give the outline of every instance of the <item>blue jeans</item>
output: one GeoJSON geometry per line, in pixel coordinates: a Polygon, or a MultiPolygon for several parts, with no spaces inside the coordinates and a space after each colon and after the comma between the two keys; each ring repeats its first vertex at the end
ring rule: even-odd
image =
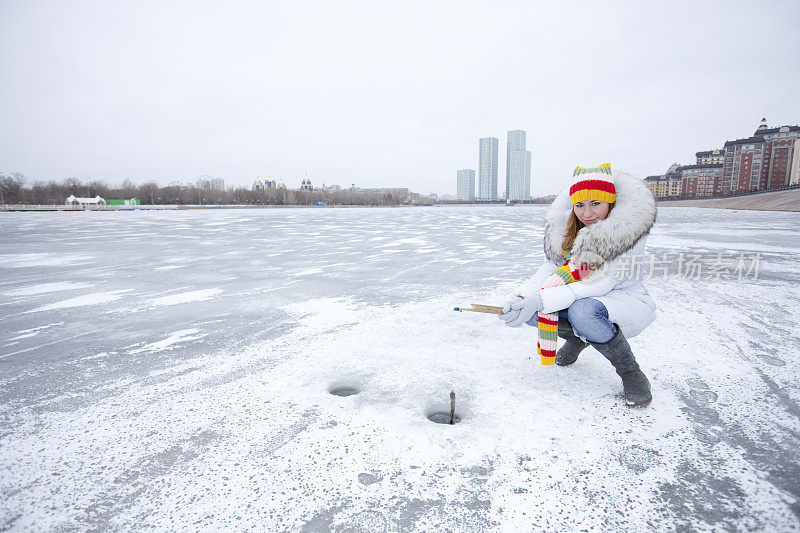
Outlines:
{"type": "MultiPolygon", "coordinates": [[[[609,319],[608,311],[601,301],[591,298],[581,298],[576,300],[566,309],[558,311],[559,319],[567,319],[576,333],[590,342],[603,343],[609,342],[616,333],[616,327],[609,319]]],[[[525,324],[538,327],[537,315],[525,324]]]]}

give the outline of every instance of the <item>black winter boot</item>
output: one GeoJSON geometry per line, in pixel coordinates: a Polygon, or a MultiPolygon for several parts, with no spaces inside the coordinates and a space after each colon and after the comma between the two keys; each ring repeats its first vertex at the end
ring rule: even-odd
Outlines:
{"type": "Polygon", "coordinates": [[[622,378],[626,405],[630,407],[646,407],[652,399],[650,383],[636,361],[629,344],[617,325],[617,331],[613,338],[607,343],[591,343],[593,347],[609,360],[616,370],[617,374],[622,378]]]}
{"type": "Polygon", "coordinates": [[[566,344],[558,350],[555,359],[555,363],[560,366],[567,366],[573,364],[577,359],[581,351],[589,345],[575,335],[572,327],[569,321],[565,318],[559,317],[558,330],[558,336],[566,340],[566,344]]]}

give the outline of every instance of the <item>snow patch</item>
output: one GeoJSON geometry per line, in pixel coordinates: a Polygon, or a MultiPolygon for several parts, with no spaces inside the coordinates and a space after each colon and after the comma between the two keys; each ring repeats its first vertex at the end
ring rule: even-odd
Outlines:
{"type": "Polygon", "coordinates": [[[292,275],[297,276],[305,276],[309,275],[318,274],[322,272],[322,268],[311,268],[303,270],[292,273],[292,275]]]}
{"type": "Polygon", "coordinates": [[[102,352],[95,355],[81,358],[82,361],[106,358],[109,356],[109,352],[102,352]]]}
{"type": "Polygon", "coordinates": [[[199,339],[204,337],[208,334],[193,335],[201,330],[195,329],[186,329],[175,332],[163,340],[148,344],[141,348],[128,352],[131,354],[136,354],[146,352],[156,352],[171,349],[178,343],[186,342],[199,339]]]}
{"type": "Polygon", "coordinates": [[[44,283],[31,285],[5,292],[4,295],[9,297],[26,296],[32,296],[47,293],[81,289],[92,287],[91,284],[79,282],[56,282],[54,283],[44,283]]]}
{"type": "Polygon", "coordinates": [[[209,300],[223,292],[222,289],[214,288],[216,289],[207,289],[191,291],[182,293],[165,296],[153,299],[148,302],[150,305],[159,306],[167,306],[209,300]]]}
{"type": "Polygon", "coordinates": [[[24,268],[42,266],[66,266],[73,265],[77,263],[85,263],[93,259],[93,256],[82,254],[32,253],[26,254],[0,254],[0,268],[24,268]]]}
{"type": "Polygon", "coordinates": [[[18,331],[18,336],[7,339],[8,341],[21,340],[19,339],[29,338],[38,335],[42,331],[50,328],[56,326],[62,325],[64,322],[59,322],[57,323],[51,324],[34,328],[23,330],[18,331]]]}
{"type": "Polygon", "coordinates": [[[80,307],[94,306],[109,303],[121,299],[123,293],[132,291],[128,289],[126,290],[120,290],[102,293],[94,293],[64,300],[43,306],[27,311],[26,314],[44,311],[80,307]]]}

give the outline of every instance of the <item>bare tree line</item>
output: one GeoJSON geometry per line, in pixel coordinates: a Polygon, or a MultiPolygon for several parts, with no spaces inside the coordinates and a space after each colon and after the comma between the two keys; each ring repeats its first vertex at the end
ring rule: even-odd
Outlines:
{"type": "MultiPolygon", "coordinates": [[[[110,186],[99,180],[82,181],[76,178],[70,178],[60,181],[35,182],[29,185],[24,175],[20,173],[0,174],[0,204],[63,204],[69,195],[92,198],[98,195],[105,199],[125,199],[138,198],[142,204],[155,205],[312,205],[318,202],[334,205],[401,205],[410,203],[411,199],[404,190],[394,190],[387,192],[374,192],[345,190],[335,191],[317,189],[312,191],[280,188],[257,190],[242,188],[223,190],[200,189],[191,185],[175,185],[161,186],[151,181],[138,185],[127,179],[118,187],[110,186]]],[[[429,204],[436,200],[421,196],[415,203],[429,204]]]]}

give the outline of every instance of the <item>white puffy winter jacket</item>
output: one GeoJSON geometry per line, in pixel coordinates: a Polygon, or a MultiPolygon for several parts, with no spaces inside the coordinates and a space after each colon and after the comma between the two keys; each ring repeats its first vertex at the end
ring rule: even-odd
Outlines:
{"type": "Polygon", "coordinates": [[[634,337],[642,331],[655,319],[656,305],[646,289],[642,280],[649,258],[645,253],[647,235],[643,235],[631,249],[609,262],[584,280],[546,289],[541,289],[544,282],[558,267],[554,262],[546,261],[541,265],[535,274],[520,287],[518,294],[526,298],[540,292],[544,306],[543,312],[552,313],[568,308],[576,299],[590,297],[601,301],[608,310],[609,320],[619,326],[626,338],[634,337]]]}

